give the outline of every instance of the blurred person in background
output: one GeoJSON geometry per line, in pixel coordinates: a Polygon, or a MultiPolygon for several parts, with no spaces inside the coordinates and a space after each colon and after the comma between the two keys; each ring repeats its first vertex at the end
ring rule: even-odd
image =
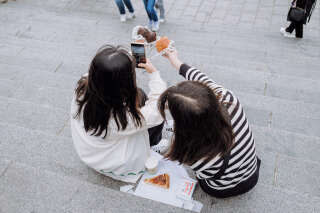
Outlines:
{"type": "Polygon", "coordinates": [[[290,20],[290,12],[292,8],[298,8],[304,10],[305,10],[305,16],[302,21],[298,22],[294,21],[291,21],[290,25],[287,28],[283,27],[280,30],[281,34],[286,37],[292,38],[294,37],[299,38],[303,38],[303,25],[306,25],[310,20],[313,10],[314,9],[316,4],[316,0],[293,0],[288,15],[288,20],[290,20]],[[292,33],[295,29],[295,35],[296,36],[292,35],[292,33]]]}
{"type": "Polygon", "coordinates": [[[145,9],[147,13],[149,19],[148,28],[153,31],[158,31],[159,29],[159,21],[157,13],[155,9],[155,1],[157,0],[143,0],[145,7],[145,9]]]}
{"type": "Polygon", "coordinates": [[[135,18],[134,9],[132,5],[131,0],[115,0],[115,4],[116,3],[120,13],[120,20],[121,22],[125,22],[127,18],[130,19],[131,19],[135,18]],[[128,16],[126,16],[126,12],[125,7],[126,6],[129,12],[128,16]]]}
{"type": "Polygon", "coordinates": [[[165,10],[163,0],[157,0],[155,6],[156,9],[159,9],[160,15],[159,23],[160,21],[160,23],[164,23],[165,21],[165,10]]]}

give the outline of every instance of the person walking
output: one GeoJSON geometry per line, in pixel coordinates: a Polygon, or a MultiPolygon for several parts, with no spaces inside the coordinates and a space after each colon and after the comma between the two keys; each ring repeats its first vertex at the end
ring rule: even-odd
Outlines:
{"type": "Polygon", "coordinates": [[[293,38],[292,32],[295,30],[295,37],[298,38],[303,38],[303,25],[306,25],[310,20],[313,10],[314,9],[316,4],[316,0],[293,0],[291,7],[288,14],[288,21],[291,21],[290,25],[287,28],[283,27],[280,30],[281,33],[286,37],[293,38]],[[297,8],[302,9],[305,11],[305,16],[302,21],[299,22],[291,20],[291,15],[290,13],[293,8],[297,8]]]}
{"type": "Polygon", "coordinates": [[[158,31],[159,29],[159,22],[157,13],[155,9],[155,1],[157,0],[143,0],[145,7],[149,20],[148,28],[153,31],[158,31]]]}
{"type": "Polygon", "coordinates": [[[115,0],[115,2],[119,10],[120,14],[120,20],[121,22],[125,22],[127,18],[130,19],[131,19],[135,18],[134,9],[132,5],[131,0],[115,0]],[[125,5],[129,11],[129,13],[127,17],[126,14],[125,5]]]}
{"type": "Polygon", "coordinates": [[[163,0],[157,0],[155,6],[156,9],[159,9],[160,15],[159,23],[160,21],[160,23],[164,23],[165,21],[165,10],[163,0]]]}

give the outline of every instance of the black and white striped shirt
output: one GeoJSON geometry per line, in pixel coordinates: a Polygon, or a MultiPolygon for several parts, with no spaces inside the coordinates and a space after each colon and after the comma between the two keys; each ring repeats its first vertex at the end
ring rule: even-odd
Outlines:
{"type": "Polygon", "coordinates": [[[180,74],[188,80],[201,82],[206,84],[217,93],[221,94],[220,102],[227,103],[226,108],[230,116],[234,137],[234,145],[231,151],[229,162],[224,174],[218,179],[212,179],[214,174],[218,173],[223,163],[222,157],[219,154],[208,162],[200,160],[193,164],[191,167],[195,172],[198,179],[202,179],[206,182],[208,186],[216,190],[222,190],[235,187],[235,186],[251,177],[255,172],[257,168],[257,160],[255,148],[255,144],[253,136],[243,109],[239,101],[230,90],[228,90],[217,84],[206,75],[197,69],[184,64],[180,68],[180,74]]]}

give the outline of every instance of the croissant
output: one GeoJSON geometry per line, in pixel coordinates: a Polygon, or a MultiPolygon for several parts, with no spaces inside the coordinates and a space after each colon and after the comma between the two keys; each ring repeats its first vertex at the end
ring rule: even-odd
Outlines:
{"type": "Polygon", "coordinates": [[[169,44],[170,44],[170,40],[166,37],[161,37],[156,43],[156,45],[155,45],[158,52],[160,52],[165,49],[168,48],[169,44]]]}

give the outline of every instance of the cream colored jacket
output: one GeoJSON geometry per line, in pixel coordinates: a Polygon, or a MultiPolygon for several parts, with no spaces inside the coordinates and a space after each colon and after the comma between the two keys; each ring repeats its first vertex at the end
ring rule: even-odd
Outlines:
{"type": "Polygon", "coordinates": [[[147,98],[149,98],[144,107],[141,108],[141,112],[144,118],[142,127],[136,128],[130,117],[129,123],[126,129],[122,131],[118,131],[114,119],[109,120],[108,135],[104,140],[102,137],[92,136],[85,131],[81,113],[80,119],[75,119],[74,116],[77,111],[77,106],[74,98],[71,105],[71,126],[72,136],[75,148],[80,158],[84,163],[98,172],[115,179],[127,182],[135,183],[144,172],[144,165],[146,160],[150,154],[150,147],[148,129],[157,125],[161,124],[163,120],[157,108],[157,102],[160,95],[166,88],[166,83],[162,80],[158,71],[147,75],[149,76],[149,83],[150,92],[147,98]]]}

